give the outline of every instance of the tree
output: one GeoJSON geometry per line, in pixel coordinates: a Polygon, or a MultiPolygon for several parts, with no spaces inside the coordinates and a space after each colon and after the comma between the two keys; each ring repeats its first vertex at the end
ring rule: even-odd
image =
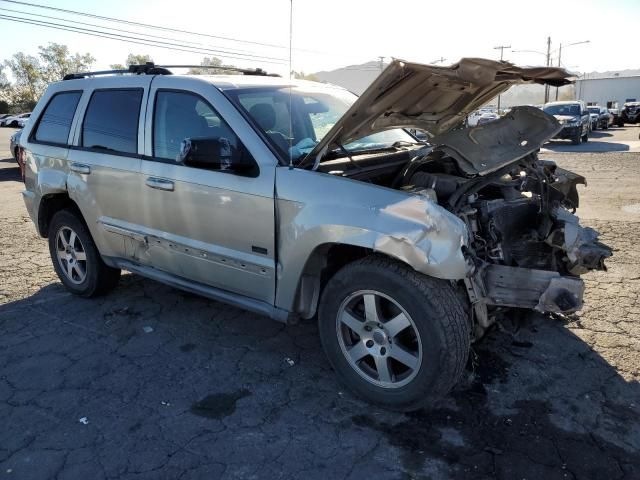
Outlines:
{"type": "Polygon", "coordinates": [[[46,47],[39,46],[39,54],[42,65],[42,75],[45,82],[48,83],[62,79],[66,75],[72,73],[88,72],[96,59],[88,53],[82,55],[78,53],[71,55],[67,46],[55,43],[51,43],[46,47]]]}
{"type": "Polygon", "coordinates": [[[116,70],[126,70],[129,65],[143,65],[149,62],[153,62],[153,60],[149,54],[136,54],[130,53],[127,57],[125,64],[115,63],[117,64],[111,64],[109,68],[116,70]]]}
{"type": "Polygon", "coordinates": [[[49,83],[60,80],[68,73],[88,71],[95,60],[89,53],[82,55],[78,53],[71,55],[67,46],[51,43],[45,47],[40,46],[38,56],[27,55],[22,52],[15,53],[12,58],[6,61],[5,65],[11,72],[14,79],[14,83],[3,89],[5,100],[19,110],[29,110],[33,108],[49,83]]]}
{"type": "Polygon", "coordinates": [[[0,114],[9,113],[9,105],[8,101],[10,84],[3,70],[3,66],[4,65],[0,64],[0,114]]]}
{"type": "Polygon", "coordinates": [[[200,65],[205,66],[221,67],[220,69],[202,68],[193,68],[189,69],[187,73],[193,75],[211,74],[214,73],[221,74],[219,73],[228,74],[236,74],[240,73],[234,70],[225,69],[224,67],[234,68],[230,65],[224,65],[220,59],[216,57],[204,57],[200,64],[200,65]]]}
{"type": "Polygon", "coordinates": [[[302,71],[298,72],[292,70],[292,74],[293,78],[298,79],[303,79],[313,81],[319,81],[315,74],[306,74],[302,71]]]}

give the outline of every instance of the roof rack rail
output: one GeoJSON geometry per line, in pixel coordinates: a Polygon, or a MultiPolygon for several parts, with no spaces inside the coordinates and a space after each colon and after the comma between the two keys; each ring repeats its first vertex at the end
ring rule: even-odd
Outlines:
{"type": "Polygon", "coordinates": [[[266,76],[275,77],[281,77],[281,75],[267,72],[261,68],[250,69],[246,69],[230,66],[226,66],[222,65],[218,66],[208,65],[162,65],[157,67],[168,68],[182,68],[205,69],[224,70],[238,72],[244,75],[266,76]]]}
{"type": "Polygon", "coordinates": [[[156,66],[153,62],[147,62],[146,64],[138,65],[129,65],[127,69],[119,69],[88,72],[73,73],[65,75],[62,80],[80,79],[92,76],[115,74],[134,74],[138,75],[145,74],[153,74],[170,75],[173,73],[167,69],[160,66],[156,66]]]}
{"type": "Polygon", "coordinates": [[[88,72],[72,73],[64,76],[62,80],[70,80],[103,75],[118,74],[153,75],[171,75],[172,73],[168,68],[195,68],[225,70],[237,72],[248,75],[280,77],[280,75],[268,73],[261,68],[251,69],[245,69],[228,66],[189,65],[156,65],[151,61],[141,65],[131,65],[126,69],[119,69],[88,72]]]}

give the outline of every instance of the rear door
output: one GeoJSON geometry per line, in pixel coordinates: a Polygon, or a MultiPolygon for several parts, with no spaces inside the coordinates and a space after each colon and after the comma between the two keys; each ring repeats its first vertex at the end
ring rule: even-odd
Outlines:
{"type": "Polygon", "coordinates": [[[141,164],[145,182],[142,204],[145,231],[149,239],[149,257],[153,266],[181,277],[273,304],[275,292],[275,260],[274,182],[276,158],[222,93],[209,82],[195,78],[160,76],[155,78],[151,86],[146,119],[146,157],[141,164]],[[233,150],[242,147],[248,151],[257,167],[252,175],[184,165],[178,159],[183,140],[193,138],[218,140],[231,146],[233,150]]]}
{"type": "Polygon", "coordinates": [[[84,80],[93,87],[85,91],[81,102],[82,116],[76,127],[73,145],[68,155],[69,178],[68,183],[69,194],[79,206],[100,252],[107,257],[134,257],[140,254],[135,240],[139,237],[140,206],[143,183],[140,170],[141,158],[144,148],[144,113],[151,76],[141,75],[84,80]]]}

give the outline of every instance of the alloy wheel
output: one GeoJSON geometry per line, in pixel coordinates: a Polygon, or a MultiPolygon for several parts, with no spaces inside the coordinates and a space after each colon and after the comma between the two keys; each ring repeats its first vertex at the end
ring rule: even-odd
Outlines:
{"type": "Polygon", "coordinates": [[[63,273],[68,280],[75,284],[81,284],[85,281],[87,274],[87,262],[86,253],[83,245],[75,231],[67,226],[63,226],[58,231],[56,235],[56,249],[57,259],[63,273]]]}
{"type": "Polygon", "coordinates": [[[341,304],[336,317],[336,330],[341,350],[349,364],[359,375],[369,382],[380,387],[393,389],[407,385],[418,373],[422,360],[422,345],[417,327],[411,317],[397,301],[385,294],[372,290],[364,290],[352,293],[341,304]]]}

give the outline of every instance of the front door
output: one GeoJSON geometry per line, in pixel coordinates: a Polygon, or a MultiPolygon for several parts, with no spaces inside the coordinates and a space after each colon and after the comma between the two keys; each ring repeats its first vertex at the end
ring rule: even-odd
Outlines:
{"type": "Polygon", "coordinates": [[[149,261],[154,267],[184,278],[273,304],[275,291],[274,185],[275,161],[264,145],[260,148],[259,139],[224,97],[211,85],[202,81],[183,78],[155,77],[151,87],[146,122],[148,138],[147,156],[141,164],[145,184],[142,205],[142,216],[147,237],[149,261]],[[221,170],[219,166],[184,164],[179,157],[186,139],[202,139],[230,147],[230,152],[245,148],[257,166],[250,174],[221,170]],[[229,114],[223,118],[224,110],[229,114]]]}

